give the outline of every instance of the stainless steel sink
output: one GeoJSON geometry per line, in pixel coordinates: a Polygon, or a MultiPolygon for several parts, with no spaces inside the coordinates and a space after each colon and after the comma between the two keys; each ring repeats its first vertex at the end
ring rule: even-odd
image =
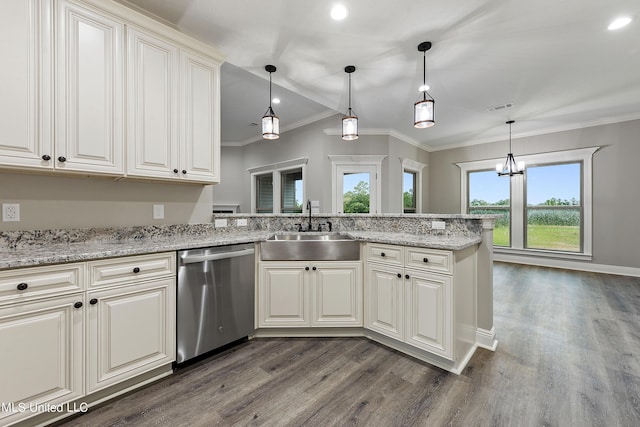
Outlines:
{"type": "Polygon", "coordinates": [[[262,260],[269,261],[301,261],[310,260],[321,261],[360,260],[360,244],[347,235],[341,234],[304,234],[274,235],[266,241],[261,243],[260,250],[262,260]]]}

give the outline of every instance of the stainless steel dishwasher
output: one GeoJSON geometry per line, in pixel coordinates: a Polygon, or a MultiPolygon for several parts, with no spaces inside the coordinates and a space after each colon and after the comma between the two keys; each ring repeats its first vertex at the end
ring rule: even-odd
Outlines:
{"type": "Polygon", "coordinates": [[[254,330],[255,267],[254,244],[242,244],[182,251],[178,251],[177,320],[177,360],[178,364],[252,334],[254,330]]]}

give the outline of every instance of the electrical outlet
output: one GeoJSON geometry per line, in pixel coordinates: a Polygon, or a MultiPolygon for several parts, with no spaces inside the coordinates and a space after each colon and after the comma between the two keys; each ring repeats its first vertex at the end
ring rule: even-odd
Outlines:
{"type": "Polygon", "coordinates": [[[227,227],[227,219],[215,219],[214,222],[214,227],[217,228],[222,228],[227,227]]]}
{"type": "Polygon", "coordinates": [[[432,221],[431,225],[433,230],[444,230],[446,225],[447,224],[443,221],[432,221]]]}
{"type": "Polygon", "coordinates": [[[15,222],[20,221],[20,205],[16,203],[15,204],[5,203],[2,206],[2,222],[15,222]]]}
{"type": "Polygon", "coordinates": [[[247,225],[247,219],[237,219],[236,222],[236,226],[241,227],[246,227],[247,225]]]}
{"type": "Polygon", "coordinates": [[[159,220],[160,219],[164,219],[164,205],[162,204],[154,204],[153,207],[153,219],[159,220]]]}

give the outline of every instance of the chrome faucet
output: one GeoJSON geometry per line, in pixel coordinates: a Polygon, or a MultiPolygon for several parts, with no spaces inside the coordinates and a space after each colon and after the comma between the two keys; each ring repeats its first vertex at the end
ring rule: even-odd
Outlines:
{"type": "Polygon", "coordinates": [[[311,231],[312,229],[311,209],[311,202],[308,198],[306,206],[308,210],[309,215],[308,222],[308,230],[311,231]]]}

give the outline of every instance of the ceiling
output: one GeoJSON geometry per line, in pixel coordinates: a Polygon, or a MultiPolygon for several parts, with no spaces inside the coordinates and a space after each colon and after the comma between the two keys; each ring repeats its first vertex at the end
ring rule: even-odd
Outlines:
{"type": "MultiPolygon", "coordinates": [[[[160,18],[189,34],[219,47],[228,57],[222,68],[222,143],[241,144],[260,140],[259,120],[268,107],[268,73],[263,70],[266,63],[278,66],[273,76],[274,92],[283,102],[272,107],[280,117],[283,131],[347,110],[347,64],[358,68],[352,76],[352,107],[359,117],[360,133],[389,133],[430,151],[508,138],[507,120],[514,119],[513,136],[517,137],[640,118],[640,1],[634,0],[350,0],[323,1],[313,0],[215,0],[118,0],[160,18]],[[422,77],[422,54],[416,48],[421,41],[431,41],[434,45],[426,54],[428,84],[436,106],[436,125],[427,129],[414,129],[412,107],[418,98],[422,77]],[[338,1],[349,9],[349,16],[340,22],[330,19],[330,7],[338,1]],[[615,31],[606,30],[611,20],[621,15],[632,16],[631,25],[615,31]],[[514,106],[493,112],[488,108],[510,103],[514,106]]],[[[341,125],[336,117],[335,130],[341,125]]]]}

